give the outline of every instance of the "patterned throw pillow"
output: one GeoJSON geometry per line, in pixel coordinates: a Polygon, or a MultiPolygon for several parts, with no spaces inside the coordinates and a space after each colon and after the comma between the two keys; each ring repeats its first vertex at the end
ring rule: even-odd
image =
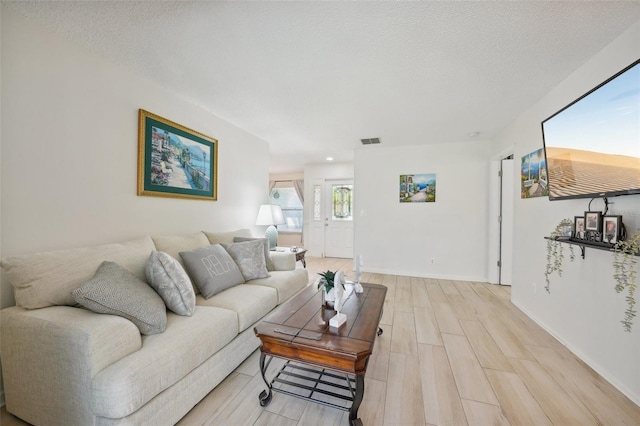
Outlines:
{"type": "Polygon", "coordinates": [[[263,241],[264,249],[264,253],[266,266],[268,271],[274,271],[275,267],[272,259],[271,258],[269,247],[269,241],[265,238],[234,237],[233,242],[239,242],[259,240],[263,241]]]}
{"type": "Polygon", "coordinates": [[[79,304],[97,313],[117,315],[132,321],[139,329],[141,334],[148,335],[162,333],[166,328],[166,307],[160,296],[147,284],[119,265],[113,262],[105,261],[98,268],[93,278],[85,284],[72,291],[72,297],[79,304]]]}
{"type": "Polygon", "coordinates": [[[148,283],[161,297],[164,301],[168,309],[180,315],[187,316],[192,316],[195,309],[195,293],[190,279],[178,261],[167,253],[157,251],[153,251],[148,259],[145,272],[148,283]]]}
{"type": "Polygon", "coordinates": [[[193,279],[196,285],[205,299],[207,299],[220,292],[226,289],[245,282],[239,268],[227,251],[219,244],[209,246],[186,252],[179,252],[187,271],[193,279]]]}
{"type": "Polygon", "coordinates": [[[240,269],[245,280],[247,281],[260,278],[270,277],[265,262],[264,243],[260,240],[247,241],[229,244],[222,244],[222,246],[231,256],[240,269]]]}

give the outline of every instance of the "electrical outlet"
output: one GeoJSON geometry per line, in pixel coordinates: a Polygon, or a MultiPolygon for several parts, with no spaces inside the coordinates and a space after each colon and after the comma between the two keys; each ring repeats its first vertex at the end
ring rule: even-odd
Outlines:
{"type": "Polygon", "coordinates": [[[431,258],[430,261],[431,264],[434,264],[435,263],[435,259],[433,258],[431,258]]]}

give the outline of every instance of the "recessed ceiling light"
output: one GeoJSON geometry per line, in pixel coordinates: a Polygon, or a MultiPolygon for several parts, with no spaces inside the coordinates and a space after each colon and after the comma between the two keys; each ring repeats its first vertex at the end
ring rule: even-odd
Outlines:
{"type": "Polygon", "coordinates": [[[332,157],[326,157],[326,160],[328,161],[332,161],[335,159],[332,157]]]}

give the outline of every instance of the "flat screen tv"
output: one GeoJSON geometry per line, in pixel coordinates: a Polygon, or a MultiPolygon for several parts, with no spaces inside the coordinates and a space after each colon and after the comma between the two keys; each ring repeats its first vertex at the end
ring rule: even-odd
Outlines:
{"type": "Polygon", "coordinates": [[[640,59],[542,122],[543,144],[546,158],[549,200],[580,198],[608,197],[631,194],[640,194],[640,59]]]}

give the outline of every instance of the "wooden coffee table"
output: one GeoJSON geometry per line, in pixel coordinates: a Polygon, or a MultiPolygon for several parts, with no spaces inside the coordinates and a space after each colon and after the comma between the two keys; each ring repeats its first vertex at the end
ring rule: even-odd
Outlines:
{"type": "Polygon", "coordinates": [[[268,389],[259,395],[260,405],[265,406],[270,403],[274,391],[348,411],[351,425],[362,425],[357,415],[364,393],[364,378],[369,358],[372,352],[376,336],[382,333],[379,325],[387,289],[380,285],[363,283],[363,293],[353,292],[340,311],[347,315],[347,322],[338,328],[328,327],[329,319],[335,315],[335,311],[322,307],[322,294],[312,285],[276,309],[253,329],[261,341],[260,371],[268,389]],[[266,374],[273,357],[283,358],[286,362],[269,382],[266,374]],[[349,401],[352,406],[345,406],[349,401]]]}

